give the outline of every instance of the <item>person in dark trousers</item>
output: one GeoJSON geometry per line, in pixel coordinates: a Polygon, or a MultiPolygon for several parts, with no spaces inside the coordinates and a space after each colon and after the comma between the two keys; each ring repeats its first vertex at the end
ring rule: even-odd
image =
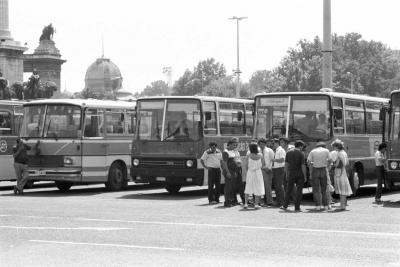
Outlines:
{"type": "Polygon", "coordinates": [[[375,198],[375,202],[380,204],[381,200],[382,190],[382,185],[385,174],[386,152],[387,146],[385,143],[381,143],[378,147],[378,149],[375,153],[375,160],[376,170],[377,184],[375,198]]]}
{"type": "Polygon", "coordinates": [[[18,195],[19,194],[23,194],[23,189],[28,180],[29,177],[27,169],[27,165],[28,161],[27,152],[30,148],[24,143],[22,139],[18,138],[16,141],[16,146],[14,147],[14,151],[13,155],[14,159],[14,166],[17,182],[16,186],[14,186],[14,194],[18,195]]]}
{"type": "Polygon", "coordinates": [[[221,182],[221,165],[222,155],[221,151],[217,147],[217,143],[213,142],[209,142],[209,148],[203,154],[200,160],[201,163],[208,173],[208,196],[209,204],[215,204],[220,203],[219,196],[220,198],[221,182]]]}
{"type": "Polygon", "coordinates": [[[285,192],[285,196],[283,205],[281,208],[285,210],[288,208],[289,203],[292,193],[294,190],[294,186],[296,183],[295,208],[295,212],[300,212],[300,206],[302,198],[303,192],[302,193],[306,175],[305,157],[302,151],[305,146],[304,142],[300,140],[295,142],[295,148],[287,152],[285,159],[285,166],[287,177],[288,182],[287,187],[285,192]]]}
{"type": "Polygon", "coordinates": [[[236,194],[239,193],[243,203],[244,203],[244,193],[242,177],[241,165],[240,156],[239,152],[235,150],[238,144],[237,138],[233,138],[227,142],[227,147],[222,154],[222,158],[221,165],[225,179],[225,183],[224,194],[225,198],[224,207],[230,207],[239,203],[236,198],[236,194]]]}
{"type": "Polygon", "coordinates": [[[276,197],[276,201],[277,207],[279,207],[283,205],[284,197],[284,190],[283,185],[285,173],[284,167],[285,165],[285,161],[286,153],[285,151],[280,145],[279,139],[274,139],[274,143],[273,145],[275,150],[272,168],[273,175],[272,180],[273,185],[275,189],[276,197]]]}
{"type": "Polygon", "coordinates": [[[318,142],[313,150],[311,150],[308,156],[307,161],[310,167],[310,170],[312,182],[312,188],[315,204],[316,202],[316,210],[321,211],[321,203],[324,207],[324,210],[328,210],[327,196],[326,192],[327,184],[327,175],[326,171],[327,167],[330,162],[330,155],[329,150],[326,149],[326,144],[323,142],[318,142]]]}

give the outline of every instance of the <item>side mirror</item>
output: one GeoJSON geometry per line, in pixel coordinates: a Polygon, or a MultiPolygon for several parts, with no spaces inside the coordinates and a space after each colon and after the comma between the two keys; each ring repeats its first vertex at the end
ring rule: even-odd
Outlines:
{"type": "Polygon", "coordinates": [[[207,121],[212,119],[211,112],[207,111],[203,114],[205,115],[205,120],[207,120],[207,121]]]}
{"type": "Polygon", "coordinates": [[[242,111],[238,111],[237,114],[237,120],[240,121],[242,120],[243,116],[243,112],[242,111]]]}

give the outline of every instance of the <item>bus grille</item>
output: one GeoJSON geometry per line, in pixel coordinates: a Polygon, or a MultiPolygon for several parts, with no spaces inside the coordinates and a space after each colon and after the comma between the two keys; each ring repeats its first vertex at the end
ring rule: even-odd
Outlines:
{"type": "Polygon", "coordinates": [[[59,156],[28,156],[28,163],[30,167],[63,167],[63,157],[59,156]]]}
{"type": "Polygon", "coordinates": [[[185,162],[184,160],[149,160],[141,159],[140,161],[140,165],[144,167],[159,167],[184,168],[186,167],[185,162]]]}

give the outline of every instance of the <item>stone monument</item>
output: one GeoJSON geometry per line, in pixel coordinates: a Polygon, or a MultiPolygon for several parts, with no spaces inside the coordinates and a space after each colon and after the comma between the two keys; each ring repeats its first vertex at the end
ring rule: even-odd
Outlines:
{"type": "Polygon", "coordinates": [[[23,62],[24,62],[24,72],[31,72],[36,71],[40,77],[42,84],[51,83],[51,82],[55,83],[57,87],[57,91],[53,93],[55,97],[60,94],[61,82],[61,66],[66,60],[61,59],[60,51],[56,48],[55,43],[53,40],[53,35],[55,31],[51,23],[50,25],[44,27],[41,35],[39,41],[39,46],[35,49],[33,54],[25,54],[23,62]]]}
{"type": "Polygon", "coordinates": [[[23,54],[27,49],[27,47],[21,46],[20,42],[14,41],[11,35],[9,28],[9,15],[8,0],[0,0],[0,72],[2,72],[3,76],[8,80],[10,85],[15,82],[19,82],[23,81],[23,54]]]}

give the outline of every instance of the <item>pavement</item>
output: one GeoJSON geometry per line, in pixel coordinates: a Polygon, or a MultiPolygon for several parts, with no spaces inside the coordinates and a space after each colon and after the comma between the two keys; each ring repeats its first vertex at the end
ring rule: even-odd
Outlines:
{"type": "Polygon", "coordinates": [[[287,212],[276,208],[244,209],[240,206],[225,209],[222,204],[208,205],[207,190],[201,187],[184,187],[178,195],[170,195],[162,188],[146,185],[130,184],[128,191],[106,192],[103,185],[96,185],[72,187],[71,191],[63,194],[50,184],[36,185],[22,196],[14,196],[11,190],[12,184],[0,183],[0,266],[229,266],[400,266],[400,191],[384,192],[381,205],[374,203],[374,187],[363,188],[359,197],[349,199],[348,211],[341,212],[329,211],[319,212],[314,210],[311,194],[306,189],[301,213],[294,213],[292,205],[287,212]]]}

